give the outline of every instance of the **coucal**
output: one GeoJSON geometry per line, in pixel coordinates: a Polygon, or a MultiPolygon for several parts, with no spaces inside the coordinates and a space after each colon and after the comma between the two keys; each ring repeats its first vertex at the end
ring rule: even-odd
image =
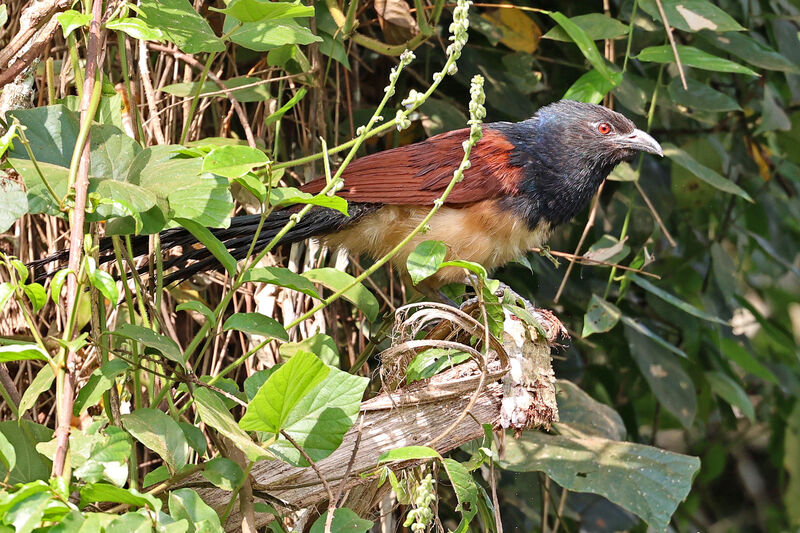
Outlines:
{"type": "MultiPolygon", "coordinates": [[[[430,231],[418,235],[391,261],[406,276],[406,258],[424,240],[441,240],[448,248],[447,259],[470,260],[493,270],[546,241],[554,227],[572,219],[586,205],[615,166],[641,151],[664,156],[660,144],[622,115],[599,105],[563,100],[540,108],[532,118],[518,123],[499,122],[483,125],[483,137],[475,146],[470,157],[471,166],[429,223],[430,231]]],[[[348,201],[349,216],[328,208],[314,206],[280,242],[286,244],[316,237],[332,248],[344,247],[352,253],[378,258],[390,251],[420,223],[450,181],[463,156],[462,142],[466,140],[470,130],[462,129],[434,136],[421,142],[376,153],[355,160],[343,171],[343,187],[337,194],[348,201]]],[[[199,272],[221,268],[208,250],[186,248],[197,241],[186,229],[178,228],[161,232],[162,249],[184,246],[184,253],[165,262],[165,269],[176,265],[179,269],[166,277],[167,282],[186,279],[199,272]]],[[[259,214],[234,217],[229,228],[211,230],[237,259],[245,258],[260,220],[259,214]]],[[[255,250],[268,244],[296,210],[289,208],[272,212],[264,223],[255,250]]],[[[465,280],[464,269],[447,266],[426,281],[426,293],[446,283],[465,280]]],[[[318,178],[301,187],[302,192],[319,193],[326,184],[325,178],[318,178]]],[[[136,254],[147,253],[147,236],[133,239],[136,254]]],[[[101,253],[110,251],[110,242],[101,242],[101,253]]],[[[37,263],[44,263],[58,258],[51,256],[37,263]]]]}

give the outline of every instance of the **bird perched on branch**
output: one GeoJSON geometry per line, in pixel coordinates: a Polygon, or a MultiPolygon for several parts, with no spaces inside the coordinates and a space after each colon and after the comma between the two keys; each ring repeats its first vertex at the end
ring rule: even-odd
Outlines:
{"type": "MultiPolygon", "coordinates": [[[[546,241],[553,228],[574,218],[586,205],[615,166],[642,151],[663,156],[660,144],[622,115],[599,105],[563,100],[539,109],[532,118],[518,123],[499,122],[483,125],[483,137],[475,146],[470,157],[471,165],[429,224],[430,230],[417,236],[391,261],[405,275],[407,256],[424,240],[441,240],[448,248],[447,259],[470,260],[493,270],[546,241]]],[[[463,129],[434,136],[422,142],[369,155],[353,161],[343,172],[343,188],[336,193],[348,201],[349,216],[325,207],[314,207],[280,240],[284,245],[315,237],[332,247],[343,247],[356,254],[379,258],[399,244],[422,220],[449,183],[463,156],[462,142],[468,138],[469,130],[463,129]]],[[[235,217],[229,228],[212,230],[236,259],[242,259],[247,253],[260,220],[259,214],[235,217]]],[[[209,250],[184,248],[184,254],[166,261],[164,267],[180,267],[166,281],[184,280],[199,272],[221,268],[209,250]]],[[[264,224],[254,250],[264,248],[297,210],[289,208],[272,212],[264,224]]],[[[426,281],[428,292],[446,283],[464,280],[464,269],[447,266],[426,281]]],[[[197,241],[188,231],[180,228],[161,232],[162,249],[193,244],[197,241]]],[[[318,193],[327,184],[323,177],[301,186],[303,192],[318,193]]],[[[134,238],[135,253],[144,254],[147,250],[147,236],[134,238]]]]}

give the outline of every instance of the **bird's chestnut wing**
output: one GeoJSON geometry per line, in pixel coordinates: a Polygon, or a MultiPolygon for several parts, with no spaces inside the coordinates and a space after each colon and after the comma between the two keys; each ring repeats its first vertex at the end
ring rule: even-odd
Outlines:
{"type": "MultiPolygon", "coordinates": [[[[357,159],[348,165],[343,174],[344,186],[337,195],[354,202],[400,205],[430,205],[440,196],[449,183],[464,154],[462,144],[468,137],[470,130],[462,129],[438,135],[418,143],[384,151],[357,159]]],[[[497,130],[485,128],[483,137],[473,149],[470,157],[471,167],[465,171],[463,181],[457,184],[446,200],[446,204],[466,204],[497,197],[515,194],[522,176],[522,169],[510,163],[514,146],[497,130]]],[[[304,185],[301,190],[311,193],[317,193],[325,186],[325,178],[319,178],[304,185]]]]}

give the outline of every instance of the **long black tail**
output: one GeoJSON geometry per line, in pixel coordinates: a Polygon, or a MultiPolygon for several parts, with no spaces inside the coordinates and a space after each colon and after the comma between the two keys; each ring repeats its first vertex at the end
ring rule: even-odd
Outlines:
{"type": "MultiPolygon", "coordinates": [[[[161,247],[164,251],[177,247],[183,247],[183,253],[166,260],[163,265],[165,270],[176,267],[175,271],[164,277],[165,284],[188,279],[201,272],[219,270],[223,267],[205,247],[192,248],[199,241],[185,228],[174,228],[160,232],[161,247]]],[[[350,203],[349,208],[349,217],[333,209],[314,207],[281,239],[280,244],[290,244],[313,237],[336,232],[378,208],[378,204],[364,204],[350,203]]],[[[246,256],[259,225],[260,215],[235,216],[228,228],[210,229],[215,237],[224,243],[233,257],[240,261],[246,256]]],[[[297,210],[285,209],[271,213],[264,223],[254,248],[257,252],[267,245],[289,221],[291,215],[297,210]]],[[[68,250],[62,250],[44,258],[34,261],[27,266],[34,268],[34,277],[39,280],[46,279],[50,274],[44,271],[44,265],[54,262],[64,263],[68,256],[68,250]]],[[[149,238],[145,234],[131,238],[134,258],[148,254],[149,238]]],[[[112,238],[102,238],[99,246],[100,264],[114,260],[112,238]]]]}

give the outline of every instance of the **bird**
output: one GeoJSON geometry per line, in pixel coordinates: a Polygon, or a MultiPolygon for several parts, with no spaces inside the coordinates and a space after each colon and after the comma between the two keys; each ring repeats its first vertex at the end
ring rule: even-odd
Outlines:
{"type": "MultiPolygon", "coordinates": [[[[405,264],[410,254],[422,241],[439,240],[447,246],[446,260],[466,260],[482,264],[489,272],[523,255],[530,249],[544,244],[556,227],[569,221],[585,208],[601,184],[619,163],[632,160],[638,152],[664,156],[660,143],[626,117],[604,106],[562,99],[538,109],[532,118],[518,122],[496,122],[483,124],[482,135],[470,154],[470,166],[433,217],[426,232],[417,234],[391,261],[406,281],[411,281],[405,264]]],[[[380,258],[394,248],[423,220],[451,180],[464,155],[462,144],[469,136],[469,128],[439,134],[416,143],[385,150],[353,160],[342,173],[342,187],[336,194],[348,201],[348,215],[327,207],[315,206],[279,241],[283,245],[316,238],[331,248],[345,248],[352,254],[380,258]]],[[[208,249],[190,247],[198,242],[187,229],[175,228],[160,232],[162,250],[182,246],[182,253],[165,261],[164,268],[179,267],[165,278],[166,283],[189,279],[197,273],[222,268],[208,249]]],[[[262,217],[258,214],[233,217],[229,227],[210,230],[238,261],[246,257],[262,217]]],[[[264,248],[297,211],[297,207],[274,210],[264,222],[254,249],[264,248]]],[[[447,265],[417,286],[423,294],[441,294],[439,288],[448,283],[465,281],[466,270],[447,265]]],[[[302,192],[317,194],[327,185],[325,176],[300,186],[302,192]]],[[[134,254],[147,254],[147,235],[133,238],[134,254]]],[[[110,239],[101,241],[100,250],[107,260],[112,260],[110,239]]],[[[36,262],[42,264],[54,260],[52,256],[36,262]]]]}

